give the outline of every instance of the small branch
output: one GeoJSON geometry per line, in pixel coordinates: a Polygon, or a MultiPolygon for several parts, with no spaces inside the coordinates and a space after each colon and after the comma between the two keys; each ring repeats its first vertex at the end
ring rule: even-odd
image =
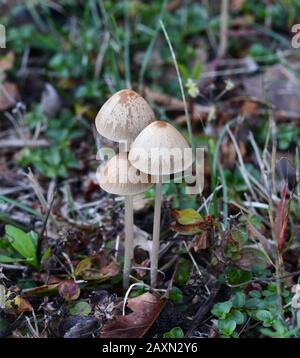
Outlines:
{"type": "Polygon", "coordinates": [[[10,139],[6,140],[1,140],[0,143],[0,149],[13,148],[20,148],[25,147],[32,148],[45,147],[49,147],[50,145],[49,141],[41,139],[42,140],[32,140],[14,139],[10,139]]]}
{"type": "Polygon", "coordinates": [[[220,26],[220,41],[218,53],[219,58],[220,58],[224,57],[227,51],[228,41],[228,0],[222,0],[221,7],[220,26]]]}

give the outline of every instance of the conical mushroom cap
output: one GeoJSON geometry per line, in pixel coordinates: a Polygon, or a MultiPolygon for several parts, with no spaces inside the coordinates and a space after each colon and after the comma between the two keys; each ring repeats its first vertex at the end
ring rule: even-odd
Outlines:
{"type": "Polygon", "coordinates": [[[131,149],[128,156],[129,160],[134,167],[147,174],[157,176],[163,176],[182,172],[191,166],[193,161],[192,154],[192,150],[185,139],[178,130],[168,123],[164,121],[155,121],[148,126],[140,133],[132,144],[131,149]]]}
{"type": "Polygon", "coordinates": [[[96,174],[100,187],[107,192],[118,195],[133,195],[141,193],[149,189],[152,185],[150,177],[146,174],[142,173],[131,165],[127,158],[127,153],[123,152],[117,155],[116,155],[109,160],[96,174]]]}
{"type": "Polygon", "coordinates": [[[155,116],[149,105],[144,98],[132,90],[128,89],[124,89],[115,94],[107,100],[101,108],[96,117],[96,127],[99,134],[113,141],[126,141],[130,144],[142,130],[148,125],[155,120],[155,116]]]}

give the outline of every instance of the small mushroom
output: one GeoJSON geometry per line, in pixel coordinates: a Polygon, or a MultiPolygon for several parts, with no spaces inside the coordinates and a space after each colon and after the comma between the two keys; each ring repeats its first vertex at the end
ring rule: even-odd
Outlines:
{"type": "Polygon", "coordinates": [[[123,285],[125,289],[129,287],[129,279],[134,247],[133,236],[133,196],[149,189],[152,185],[147,174],[142,173],[131,165],[127,158],[127,153],[123,152],[111,158],[97,173],[97,177],[100,187],[107,192],[113,194],[125,196],[125,252],[123,276],[123,285]]]}
{"type": "MultiPolygon", "coordinates": [[[[155,120],[154,113],[144,98],[132,90],[128,89],[123,89],[112,96],[107,100],[101,108],[96,117],[96,128],[99,134],[113,141],[120,142],[125,142],[127,151],[128,146],[145,127],[155,120]]],[[[128,272],[128,258],[131,254],[132,248],[130,245],[127,249],[127,242],[131,245],[133,229],[133,222],[131,219],[133,215],[132,198],[129,193],[125,204],[127,232],[125,246],[125,267],[128,272]]],[[[131,190],[132,188],[134,194],[140,186],[132,185],[131,187],[129,182],[125,186],[121,182],[118,189],[114,186],[115,190],[121,190],[120,194],[128,195],[123,190],[127,189],[131,190]]],[[[126,277],[125,288],[128,282],[127,272],[124,272],[124,277],[126,277]]],[[[114,187],[107,186],[108,191],[114,187]]],[[[123,165],[125,161],[121,160],[121,165],[123,165]]],[[[118,194],[118,192],[113,193],[118,194]]]]}
{"type": "Polygon", "coordinates": [[[115,94],[107,100],[101,108],[96,117],[96,127],[98,132],[103,136],[113,141],[125,141],[130,144],[143,129],[155,120],[155,116],[149,105],[144,98],[132,90],[128,89],[123,89],[115,94]]]}
{"type": "Polygon", "coordinates": [[[151,257],[151,286],[154,287],[157,285],[158,255],[159,249],[160,227],[161,207],[162,193],[161,195],[162,182],[165,176],[182,172],[191,166],[193,161],[192,154],[190,147],[180,132],[171,125],[165,121],[155,121],[148,126],[140,133],[132,144],[128,158],[132,165],[142,172],[156,177],[156,188],[154,214],[153,231],[153,237],[151,257]]]}

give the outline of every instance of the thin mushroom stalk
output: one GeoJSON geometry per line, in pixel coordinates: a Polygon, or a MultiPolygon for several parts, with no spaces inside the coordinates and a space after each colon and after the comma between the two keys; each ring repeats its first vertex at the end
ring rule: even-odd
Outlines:
{"type": "Polygon", "coordinates": [[[101,169],[97,174],[97,177],[100,187],[107,192],[113,194],[123,196],[125,197],[125,251],[123,275],[123,285],[124,289],[128,288],[130,280],[131,263],[133,258],[134,246],[133,215],[133,199],[134,195],[139,194],[149,189],[152,185],[146,174],[139,174],[139,176],[135,177],[136,173],[136,169],[128,162],[127,153],[122,152],[110,159],[101,169]],[[131,175],[129,179],[129,171],[131,175]],[[142,181],[138,181],[139,178],[142,181]]]}
{"type": "Polygon", "coordinates": [[[125,198],[125,252],[124,259],[123,282],[123,288],[126,289],[129,287],[130,277],[131,265],[134,254],[134,242],[133,219],[133,196],[128,194],[125,198]]]}
{"type": "Polygon", "coordinates": [[[158,260],[160,232],[161,207],[162,195],[161,189],[164,176],[180,173],[192,165],[192,151],[185,139],[178,130],[168,123],[164,121],[155,121],[146,127],[136,138],[132,144],[128,159],[135,168],[146,174],[155,176],[159,178],[156,185],[156,189],[154,215],[153,236],[151,255],[151,269],[150,273],[151,279],[151,286],[156,288],[157,284],[158,260]],[[185,149],[190,149],[188,155],[184,156],[185,149]]]}
{"type": "Polygon", "coordinates": [[[155,198],[154,212],[153,231],[152,247],[151,254],[151,272],[150,270],[151,285],[152,287],[156,287],[157,283],[158,261],[159,248],[160,240],[160,233],[161,213],[162,191],[162,185],[161,178],[159,178],[157,184],[156,183],[155,198]]]}

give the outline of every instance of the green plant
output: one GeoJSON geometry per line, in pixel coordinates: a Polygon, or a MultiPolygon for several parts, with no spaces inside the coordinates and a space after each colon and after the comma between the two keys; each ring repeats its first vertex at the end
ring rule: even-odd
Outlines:
{"type": "Polygon", "coordinates": [[[170,331],[163,334],[163,338],[184,338],[184,333],[180,327],[175,327],[170,330],[170,331]]]}
{"type": "Polygon", "coordinates": [[[5,225],[5,233],[4,237],[0,241],[0,262],[5,263],[24,262],[38,270],[40,266],[38,261],[36,252],[37,248],[37,234],[33,231],[26,233],[22,230],[11,225],[5,225]]]}
{"type": "MultiPolygon", "coordinates": [[[[82,129],[78,125],[72,118],[72,114],[68,111],[63,111],[61,118],[48,120],[47,127],[44,134],[51,144],[50,148],[27,148],[23,149],[20,161],[20,165],[27,167],[31,165],[42,174],[50,178],[63,177],[67,177],[69,169],[76,169],[78,165],[76,158],[71,148],[72,139],[73,140],[80,137],[83,133],[82,129]]],[[[44,118],[37,108],[33,113],[28,114],[25,119],[31,129],[35,129],[36,127],[44,118]]]]}
{"type": "MultiPolygon", "coordinates": [[[[265,336],[277,338],[285,338],[296,334],[297,329],[282,323],[278,308],[277,289],[276,285],[271,282],[264,290],[260,291],[254,289],[246,293],[241,290],[235,292],[228,301],[218,303],[214,305],[211,311],[214,316],[218,318],[218,329],[222,337],[239,337],[243,330],[247,337],[247,327],[253,326],[253,330],[265,336]]],[[[291,302],[291,293],[286,288],[282,293],[282,298],[285,303],[291,302]]],[[[284,312],[289,315],[289,309],[287,305],[284,312]]],[[[252,331],[248,332],[251,336],[252,331]]]]}
{"type": "Polygon", "coordinates": [[[172,302],[179,304],[177,303],[182,303],[183,299],[183,294],[181,290],[175,286],[173,286],[170,292],[169,297],[171,301],[174,301],[172,302]]]}

